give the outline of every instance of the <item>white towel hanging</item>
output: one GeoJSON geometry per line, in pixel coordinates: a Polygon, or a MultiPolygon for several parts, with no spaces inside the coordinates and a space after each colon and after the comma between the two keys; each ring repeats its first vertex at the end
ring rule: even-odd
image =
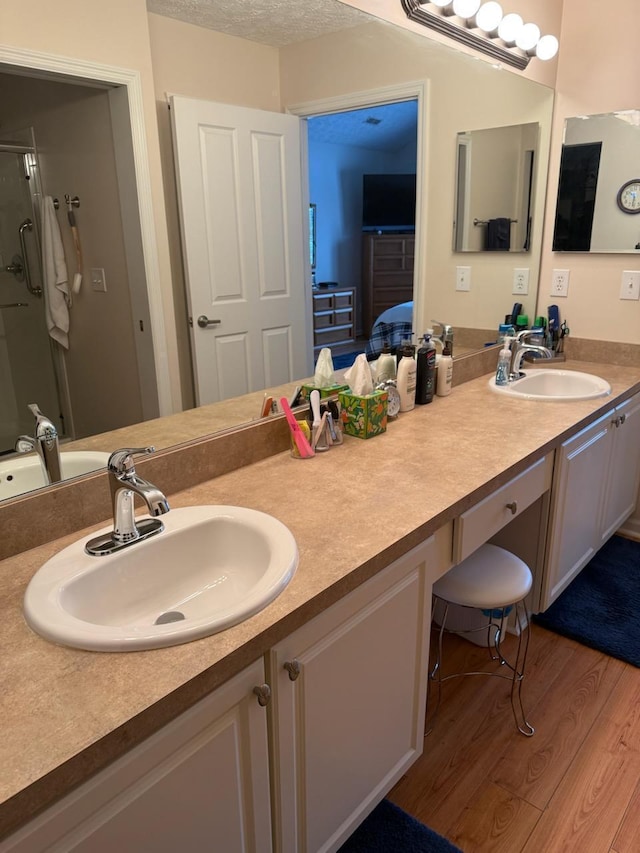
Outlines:
{"type": "Polygon", "coordinates": [[[70,300],[67,268],[61,236],[52,197],[46,195],[42,201],[41,211],[42,215],[42,254],[46,320],[49,335],[65,349],[69,348],[68,334],[69,330],[69,304],[70,300]]]}

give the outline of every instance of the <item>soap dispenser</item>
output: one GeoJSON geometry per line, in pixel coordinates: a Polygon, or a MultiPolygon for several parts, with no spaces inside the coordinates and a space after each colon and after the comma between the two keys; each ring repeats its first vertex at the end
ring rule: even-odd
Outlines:
{"type": "Polygon", "coordinates": [[[504,340],[502,349],[500,350],[495,379],[495,384],[499,386],[505,386],[509,384],[511,357],[512,355],[510,347],[514,338],[507,336],[504,340]]]}

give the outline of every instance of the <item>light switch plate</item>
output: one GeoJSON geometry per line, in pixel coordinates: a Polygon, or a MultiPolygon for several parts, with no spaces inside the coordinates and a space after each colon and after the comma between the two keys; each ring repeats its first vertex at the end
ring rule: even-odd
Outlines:
{"type": "Polygon", "coordinates": [[[92,289],[97,292],[106,292],[106,280],[104,268],[91,268],[90,272],[92,289]]]}
{"type": "Polygon", "coordinates": [[[636,300],[640,299],[640,271],[636,270],[624,270],[622,274],[621,288],[620,295],[620,299],[625,300],[636,300]]]}
{"type": "Polygon", "coordinates": [[[471,266],[456,266],[456,291],[470,291],[471,283],[471,266]]]}

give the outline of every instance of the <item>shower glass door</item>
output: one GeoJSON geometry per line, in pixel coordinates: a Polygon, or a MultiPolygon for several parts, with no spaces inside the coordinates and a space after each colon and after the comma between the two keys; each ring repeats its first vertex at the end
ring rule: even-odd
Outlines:
{"type": "Polygon", "coordinates": [[[34,149],[0,142],[0,455],[13,452],[17,436],[23,434],[32,435],[34,423],[28,404],[37,403],[42,411],[56,424],[62,436],[61,406],[51,340],[47,332],[42,284],[39,230],[34,201],[39,197],[38,180],[34,149]]]}

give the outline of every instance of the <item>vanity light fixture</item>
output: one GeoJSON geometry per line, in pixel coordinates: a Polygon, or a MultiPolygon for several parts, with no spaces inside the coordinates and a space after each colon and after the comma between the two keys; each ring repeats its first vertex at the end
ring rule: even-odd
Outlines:
{"type": "Polygon", "coordinates": [[[500,3],[491,1],[485,3],[480,0],[401,0],[402,6],[409,20],[423,25],[506,64],[521,70],[526,68],[532,56],[545,60],[553,59],[558,50],[558,39],[551,35],[541,36],[540,29],[536,24],[524,22],[519,14],[504,14],[500,3]]]}

